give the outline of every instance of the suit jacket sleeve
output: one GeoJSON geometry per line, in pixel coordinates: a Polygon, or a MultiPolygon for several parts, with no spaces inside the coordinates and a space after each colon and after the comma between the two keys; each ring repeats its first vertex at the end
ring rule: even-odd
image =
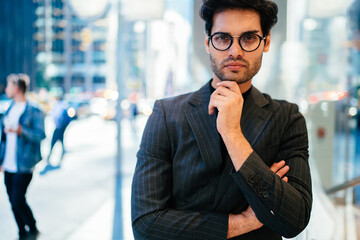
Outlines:
{"type": "Polygon", "coordinates": [[[132,185],[132,222],[135,239],[226,239],[228,223],[228,215],[208,212],[200,212],[185,210],[176,210],[171,208],[172,184],[172,174],[171,141],[167,129],[167,124],[163,106],[158,100],[155,104],[153,112],[148,121],[144,131],[142,140],[137,157],[138,158],[132,185]]]}
{"type": "Polygon", "coordinates": [[[308,141],[306,125],[303,117],[298,111],[298,107],[293,104],[286,103],[284,107],[289,114],[278,118],[275,117],[277,126],[284,126],[284,128],[275,161],[285,160],[290,169],[287,175],[288,179],[288,183],[284,182],[277,175],[273,173],[255,151],[248,158],[238,172],[234,173],[233,177],[235,181],[244,194],[249,204],[253,209],[259,220],[266,226],[286,237],[293,237],[300,233],[306,226],[309,221],[312,201],[310,170],[308,164],[308,141]]]}

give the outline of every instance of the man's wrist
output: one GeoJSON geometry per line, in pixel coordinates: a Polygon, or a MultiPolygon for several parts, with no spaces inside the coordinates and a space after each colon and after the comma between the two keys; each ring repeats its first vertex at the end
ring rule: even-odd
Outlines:
{"type": "Polygon", "coordinates": [[[251,154],[253,150],[251,146],[241,131],[237,132],[235,132],[231,134],[227,134],[226,136],[222,136],[223,140],[236,171],[238,171],[241,167],[245,161],[251,154]]]}
{"type": "Polygon", "coordinates": [[[228,231],[227,235],[227,239],[242,235],[257,229],[261,227],[262,225],[258,220],[255,215],[254,213],[252,217],[252,215],[246,214],[246,211],[239,214],[229,214],[228,231]]]}
{"type": "Polygon", "coordinates": [[[245,233],[244,227],[245,227],[243,223],[244,223],[245,220],[244,215],[240,214],[229,214],[228,231],[227,235],[227,239],[235,237],[241,235],[245,233]]]}
{"type": "Polygon", "coordinates": [[[227,142],[232,143],[230,142],[235,142],[241,139],[242,138],[244,138],[244,136],[241,130],[241,129],[233,131],[223,134],[221,134],[221,136],[225,143],[227,142]]]}

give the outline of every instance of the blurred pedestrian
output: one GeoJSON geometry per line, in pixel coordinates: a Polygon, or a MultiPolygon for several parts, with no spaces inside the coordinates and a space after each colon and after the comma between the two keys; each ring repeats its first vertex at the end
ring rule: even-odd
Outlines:
{"type": "Polygon", "coordinates": [[[139,113],[138,106],[138,94],[137,92],[133,92],[129,95],[130,107],[130,116],[131,124],[133,132],[136,136],[137,130],[136,123],[136,119],[139,113]]]}
{"type": "Polygon", "coordinates": [[[35,166],[41,159],[40,143],[45,138],[44,125],[44,116],[41,110],[28,102],[25,94],[29,86],[29,77],[25,74],[10,74],[7,79],[6,93],[13,101],[4,116],[1,125],[0,166],[0,170],[4,172],[5,184],[12,209],[19,231],[19,239],[36,239],[39,234],[33,214],[25,198],[26,192],[32,178],[35,166]]]}
{"type": "Polygon", "coordinates": [[[62,153],[61,160],[62,160],[65,153],[64,141],[64,137],[65,131],[70,122],[71,122],[72,118],[69,114],[68,111],[69,106],[68,103],[63,100],[63,97],[57,97],[57,101],[53,109],[52,110],[52,116],[55,124],[55,128],[52,137],[50,150],[49,154],[47,158],[47,164],[50,165],[50,157],[54,146],[55,146],[56,142],[60,141],[62,149],[62,153]]]}

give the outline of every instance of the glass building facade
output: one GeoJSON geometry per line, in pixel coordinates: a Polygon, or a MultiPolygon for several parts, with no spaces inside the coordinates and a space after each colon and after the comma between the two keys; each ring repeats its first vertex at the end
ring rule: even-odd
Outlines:
{"type": "MultiPolygon", "coordinates": [[[[36,20],[35,9],[35,4],[31,1],[27,1],[15,0],[13,1],[4,1],[1,3],[0,14],[0,92],[4,94],[4,90],[6,83],[6,76],[15,72],[22,72],[27,74],[33,78],[35,74],[33,70],[36,67],[34,49],[33,50],[34,42],[33,35],[35,30],[33,24],[36,20]]],[[[34,83],[32,87],[37,87],[34,83]]]]}
{"type": "Polygon", "coordinates": [[[69,1],[57,0],[39,0],[35,2],[37,19],[35,23],[36,27],[36,31],[34,36],[36,43],[36,59],[38,66],[36,73],[38,81],[44,86],[48,88],[61,88],[66,92],[73,90],[77,92],[94,92],[107,87],[108,73],[108,61],[106,52],[108,51],[108,19],[105,15],[93,21],[89,21],[81,18],[72,10],[69,1]]]}

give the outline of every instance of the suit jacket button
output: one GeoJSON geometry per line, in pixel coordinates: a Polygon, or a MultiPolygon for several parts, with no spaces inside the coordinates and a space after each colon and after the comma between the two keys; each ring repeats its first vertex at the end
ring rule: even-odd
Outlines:
{"type": "Polygon", "coordinates": [[[263,197],[266,198],[270,197],[269,196],[268,192],[266,191],[263,192],[263,197]]]}
{"type": "Polygon", "coordinates": [[[255,183],[255,178],[256,177],[252,176],[249,178],[249,181],[251,184],[255,183]]]}

